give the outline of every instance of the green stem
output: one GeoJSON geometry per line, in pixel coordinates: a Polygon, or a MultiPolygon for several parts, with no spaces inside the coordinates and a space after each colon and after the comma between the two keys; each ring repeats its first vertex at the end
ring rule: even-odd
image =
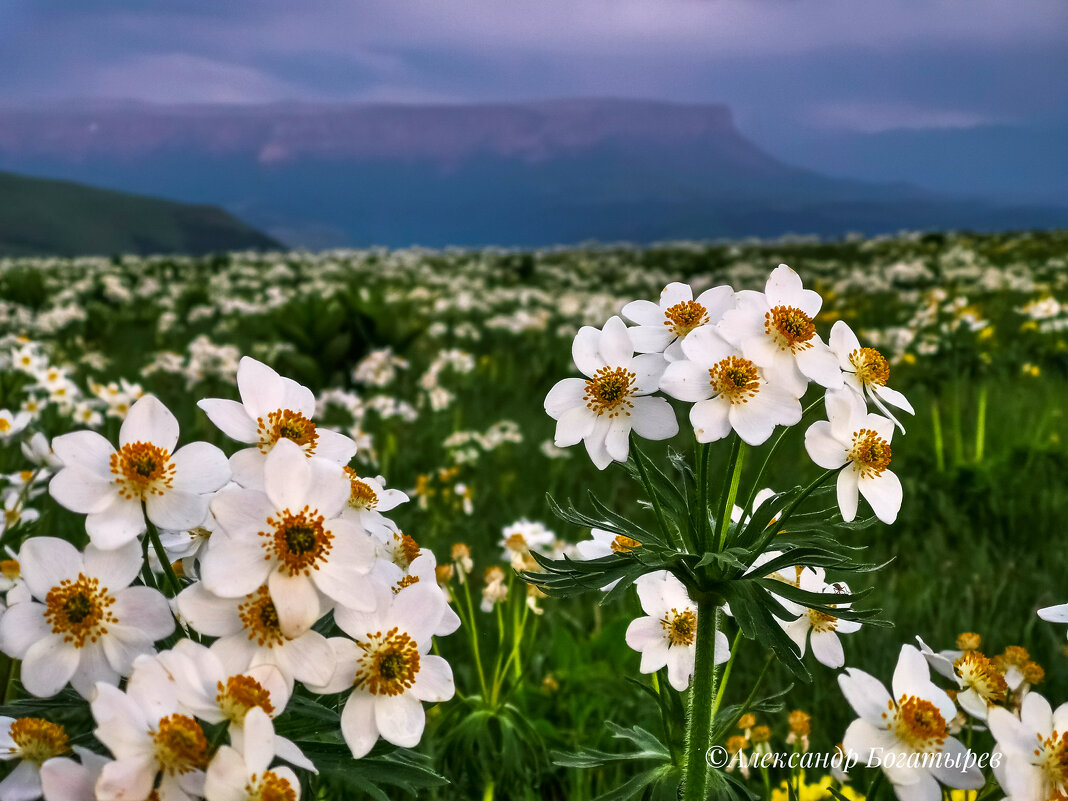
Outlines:
{"type": "Polygon", "coordinates": [[[495,783],[491,778],[486,785],[482,797],[482,801],[493,801],[495,794],[495,783]]]}
{"type": "Polygon", "coordinates": [[[8,670],[3,695],[2,702],[6,705],[15,699],[15,679],[19,672],[20,661],[11,657],[8,661],[8,670]]]}
{"type": "Polygon", "coordinates": [[[725,666],[722,678],[717,691],[713,708],[713,719],[720,708],[731,674],[742,636],[742,632],[740,628],[735,636],[730,648],[730,657],[725,666]]]}
{"type": "Polygon", "coordinates": [[[985,447],[985,437],[989,387],[985,383],[980,389],[978,400],[974,459],[976,464],[981,463],[983,459],[985,447]]]}
{"type": "Polygon", "coordinates": [[[945,454],[944,439],[941,418],[940,407],[936,397],[931,403],[932,435],[936,461],[936,467],[939,473],[945,472],[945,454]]]}
{"type": "Polygon", "coordinates": [[[716,550],[722,552],[725,546],[727,533],[730,525],[731,512],[736,499],[740,483],[742,466],[744,461],[745,446],[738,434],[734,433],[728,466],[728,470],[725,476],[724,488],[721,494],[717,522],[716,550]]]}
{"type": "Polygon", "coordinates": [[[142,501],[142,507],[145,518],[147,529],[147,535],[171,587],[172,593],[171,597],[176,596],[180,591],[181,585],[175,573],[160,539],[158,531],[155,525],[148,517],[144,505],[142,501]]]}
{"type": "MultiPolygon", "coordinates": [[[[466,609],[467,619],[461,621],[468,629],[475,664],[478,675],[480,688],[483,700],[487,699],[487,687],[478,640],[478,634],[469,587],[469,582],[463,582],[464,589],[463,593],[466,609]]],[[[460,610],[462,618],[464,610],[460,610]]]]}
{"type": "Polygon", "coordinates": [[[883,780],[883,773],[880,767],[869,784],[866,796],[866,801],[876,801],[878,792],[881,788],[883,780]]]}
{"type": "Polygon", "coordinates": [[[690,690],[689,707],[686,723],[686,758],[683,777],[683,801],[707,801],[708,774],[707,752],[711,744],[714,702],[718,669],[715,663],[715,641],[720,622],[721,608],[711,600],[701,600],[698,604],[698,612],[694,677],[690,690]]]}
{"type": "Polygon", "coordinates": [[[964,463],[964,446],[962,424],[962,419],[963,415],[962,406],[963,402],[961,385],[958,381],[954,386],[953,405],[951,420],[953,428],[953,450],[954,466],[958,466],[964,463]]]}

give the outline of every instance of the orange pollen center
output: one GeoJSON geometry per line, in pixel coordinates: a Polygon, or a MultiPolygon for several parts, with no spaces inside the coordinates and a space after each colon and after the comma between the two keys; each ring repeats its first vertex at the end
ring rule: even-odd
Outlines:
{"type": "Polygon", "coordinates": [[[529,547],[523,534],[519,533],[516,533],[509,536],[505,541],[505,547],[509,550],[522,554],[528,551],[529,547]]]}
{"type": "Polygon", "coordinates": [[[410,536],[406,534],[394,533],[393,561],[399,567],[406,570],[419,555],[420,551],[420,547],[416,541],[410,536]]]}
{"type": "Polygon", "coordinates": [[[811,318],[799,309],[793,307],[775,306],[765,315],[765,330],[768,335],[773,337],[781,350],[789,350],[795,353],[812,347],[811,339],[815,336],[815,327],[811,318]]]}
{"type": "Polygon", "coordinates": [[[400,579],[393,588],[394,595],[398,593],[405,588],[419,582],[420,580],[418,576],[409,575],[400,579]]]}
{"type": "Polygon", "coordinates": [[[153,734],[153,739],[156,758],[163,772],[170,775],[183,774],[205,768],[207,764],[209,746],[201,727],[194,718],[185,715],[173,714],[159,720],[158,728],[153,734]]]}
{"type": "Polygon", "coordinates": [[[625,553],[641,547],[641,542],[623,535],[618,535],[612,542],[610,546],[612,551],[616,553],[625,553]]]}
{"type": "Polygon", "coordinates": [[[266,559],[274,558],[278,561],[280,570],[288,575],[307,574],[310,569],[318,570],[320,561],[325,560],[331,551],[333,534],[325,529],[323,516],[305,506],[301,511],[294,513],[287,509],[282,511],[277,518],[268,518],[267,523],[274,531],[258,533],[264,540],[264,546],[267,551],[266,559]]]}
{"type": "Polygon", "coordinates": [[[920,752],[927,752],[941,748],[947,735],[947,724],[940,712],[932,702],[913,696],[902,696],[899,700],[893,726],[898,738],[920,752]]]}
{"type": "Polygon", "coordinates": [[[695,612],[691,610],[685,610],[681,613],[672,608],[667,616],[660,621],[669,641],[669,646],[688,646],[694,643],[697,629],[697,617],[695,612]]]}
{"type": "Polygon", "coordinates": [[[242,724],[247,713],[252,709],[258,707],[270,716],[274,709],[270,699],[270,693],[255,679],[246,675],[236,675],[228,678],[225,684],[218,682],[216,701],[226,718],[235,723],[242,724]]]}
{"type": "Polygon", "coordinates": [[[1039,759],[1039,764],[1047,780],[1049,791],[1047,798],[1051,801],[1059,801],[1068,797],[1068,731],[1062,734],[1054,730],[1049,737],[1044,739],[1038,735],[1040,747],[1035,749],[1035,754],[1039,759]]]}
{"type": "Polygon", "coordinates": [[[5,560],[0,560],[0,574],[5,578],[13,581],[19,578],[21,574],[19,562],[13,559],[7,559],[5,560]]]}
{"type": "Polygon", "coordinates": [[[848,452],[848,460],[853,463],[853,468],[861,473],[865,477],[877,477],[885,471],[891,462],[892,450],[889,444],[874,431],[869,429],[861,429],[854,434],[852,445],[848,452]]]}
{"type": "Polygon", "coordinates": [[[757,367],[754,363],[741,357],[731,356],[720,361],[709,370],[709,382],[715,392],[733,405],[746,403],[758,394],[760,387],[757,367]]]}
{"type": "Polygon", "coordinates": [[[420,668],[420,656],[416,642],[406,633],[399,632],[398,628],[394,627],[383,635],[381,632],[367,634],[364,641],[356,641],[357,646],[364,652],[359,660],[353,685],[374,695],[399,695],[412,687],[420,668]]]}
{"type": "Polygon", "coordinates": [[[633,406],[629,399],[634,391],[635,373],[620,367],[613,368],[601,367],[593,378],[586,381],[586,391],[584,397],[587,407],[600,415],[607,413],[611,419],[620,415],[630,416],[630,410],[633,406]]]}
{"type": "Polygon", "coordinates": [[[106,588],[100,588],[98,579],[88,577],[80,573],[74,581],[66,579],[49,591],[45,600],[45,619],[51,626],[54,634],[62,634],[65,642],[71,643],[77,648],[85,647],[86,642],[95,643],[100,637],[108,632],[107,624],[113,624],[119,621],[110,610],[115,601],[106,588]]]}
{"type": "Polygon", "coordinates": [[[1003,675],[989,658],[977,651],[973,650],[966,652],[954,662],[954,669],[968,687],[976,691],[988,704],[1005,700],[1008,693],[1008,685],[1003,675]]]}
{"type": "Polygon", "coordinates": [[[695,301],[691,300],[678,303],[668,308],[665,312],[665,318],[664,325],[669,326],[674,334],[678,337],[684,337],[694,329],[708,322],[707,310],[705,306],[695,301]]]}
{"type": "Polygon", "coordinates": [[[257,425],[261,451],[267,453],[280,439],[287,439],[297,443],[309,456],[315,453],[318,435],[314,422],[299,412],[286,409],[279,409],[268,414],[266,422],[262,417],[257,419],[257,425]]]}
{"type": "Polygon", "coordinates": [[[23,760],[40,765],[48,759],[68,753],[70,749],[67,734],[62,726],[43,719],[26,717],[17,719],[10,724],[9,733],[15,745],[8,753],[17,754],[23,760]]]}
{"type": "Polygon", "coordinates": [[[838,618],[828,613],[814,609],[809,609],[808,611],[811,627],[814,632],[834,632],[837,628],[838,618]]]}
{"type": "Polygon", "coordinates": [[[856,376],[864,384],[883,386],[888,383],[890,368],[888,361],[879,351],[872,348],[862,348],[849,353],[849,361],[853,365],[856,376]]]}
{"type": "Polygon", "coordinates": [[[259,646],[273,647],[284,642],[285,638],[281,631],[278,614],[265,584],[255,592],[245,597],[246,601],[239,605],[238,612],[244,628],[248,633],[248,640],[257,642],[259,646]]]}
{"type": "Polygon", "coordinates": [[[118,451],[110,456],[110,470],[116,476],[114,480],[120,489],[120,493],[124,498],[144,500],[148,494],[163,495],[166,489],[171,488],[176,471],[175,465],[171,462],[169,451],[147,442],[139,441],[125,445],[118,451]]]}
{"type": "Polygon", "coordinates": [[[353,508],[359,510],[373,509],[377,507],[378,501],[378,496],[371,487],[360,479],[351,467],[345,467],[344,469],[350,481],[350,492],[349,505],[353,508]]]}
{"type": "Polygon", "coordinates": [[[288,780],[271,771],[266,771],[261,779],[254,774],[245,788],[246,794],[249,801],[296,801],[297,797],[296,790],[289,784],[288,780]]]}

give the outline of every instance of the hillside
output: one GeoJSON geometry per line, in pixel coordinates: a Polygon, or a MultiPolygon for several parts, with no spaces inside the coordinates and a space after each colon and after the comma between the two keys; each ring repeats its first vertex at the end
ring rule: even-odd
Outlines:
{"type": "Polygon", "coordinates": [[[202,254],[218,250],[275,248],[280,244],[214,206],[185,204],[62,181],[40,179],[0,172],[0,256],[53,255],[89,255],[173,253],[202,254]]]}

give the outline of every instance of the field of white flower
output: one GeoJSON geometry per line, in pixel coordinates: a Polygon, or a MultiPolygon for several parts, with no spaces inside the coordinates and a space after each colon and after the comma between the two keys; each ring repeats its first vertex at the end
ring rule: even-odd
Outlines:
{"type": "Polygon", "coordinates": [[[179,257],[0,261],[1,680],[2,800],[466,798],[511,799],[898,798],[902,801],[1068,799],[1068,612],[1062,541],[1068,469],[1068,232],[990,236],[922,235],[831,243],[801,241],[510,251],[379,250],[179,257]]]}

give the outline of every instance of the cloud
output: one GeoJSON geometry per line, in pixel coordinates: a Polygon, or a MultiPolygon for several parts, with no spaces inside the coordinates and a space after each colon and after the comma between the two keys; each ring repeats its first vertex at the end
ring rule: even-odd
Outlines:
{"type": "Polygon", "coordinates": [[[802,114],[802,121],[816,128],[845,130],[863,133],[878,133],[895,130],[932,130],[967,129],[987,125],[1010,122],[1011,120],[972,111],[944,108],[929,108],[901,102],[841,102],[817,105],[802,114]]]}

